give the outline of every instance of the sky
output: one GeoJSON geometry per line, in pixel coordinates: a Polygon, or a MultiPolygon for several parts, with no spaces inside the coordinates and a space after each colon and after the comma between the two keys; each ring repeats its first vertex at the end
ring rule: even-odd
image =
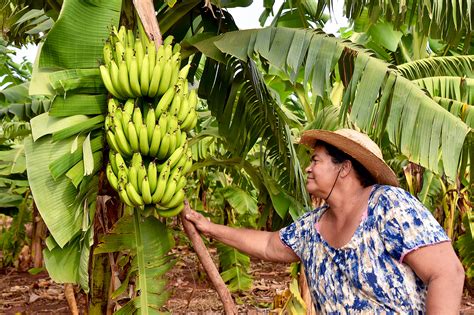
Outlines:
{"type": "MultiPolygon", "coordinates": [[[[263,11],[263,0],[253,0],[253,4],[248,7],[242,8],[233,8],[229,10],[236,22],[239,29],[243,29],[260,28],[259,22],[258,20],[260,15],[263,11]]],[[[342,10],[343,0],[333,0],[334,10],[331,20],[325,25],[324,31],[328,33],[336,33],[339,27],[347,25],[347,19],[343,15],[342,10]]],[[[37,50],[34,45],[29,45],[21,50],[17,50],[17,55],[12,57],[15,62],[21,62],[25,58],[33,63],[37,50]]],[[[274,7],[277,11],[283,0],[275,0],[275,5],[274,7]]],[[[267,18],[267,24],[271,22],[272,17],[267,18]]]]}

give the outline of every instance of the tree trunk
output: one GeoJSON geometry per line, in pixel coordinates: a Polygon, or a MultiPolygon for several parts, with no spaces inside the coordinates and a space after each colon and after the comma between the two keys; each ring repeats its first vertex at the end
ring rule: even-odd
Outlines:
{"type": "Polygon", "coordinates": [[[43,266],[42,243],[46,235],[46,226],[44,222],[39,214],[38,210],[35,204],[33,202],[33,224],[32,241],[31,246],[33,258],[34,268],[40,268],[43,266]]]}

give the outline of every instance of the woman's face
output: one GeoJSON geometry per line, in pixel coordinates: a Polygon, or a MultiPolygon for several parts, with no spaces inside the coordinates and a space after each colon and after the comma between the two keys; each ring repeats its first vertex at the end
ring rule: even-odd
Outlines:
{"type": "Polygon", "coordinates": [[[313,152],[310,165],[306,168],[307,178],[306,186],[309,193],[316,197],[323,198],[323,199],[327,197],[333,186],[342,165],[334,163],[324,147],[320,146],[316,146],[313,152]]]}

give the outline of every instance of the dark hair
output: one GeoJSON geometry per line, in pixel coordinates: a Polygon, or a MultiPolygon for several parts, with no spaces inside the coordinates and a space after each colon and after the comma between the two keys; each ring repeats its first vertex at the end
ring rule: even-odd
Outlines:
{"type": "Polygon", "coordinates": [[[365,167],[351,156],[336,147],[321,140],[317,140],[314,147],[323,147],[331,157],[333,163],[340,164],[347,160],[349,160],[352,164],[352,166],[355,171],[356,176],[360,182],[363,187],[367,187],[372,185],[376,183],[375,179],[365,167]]]}

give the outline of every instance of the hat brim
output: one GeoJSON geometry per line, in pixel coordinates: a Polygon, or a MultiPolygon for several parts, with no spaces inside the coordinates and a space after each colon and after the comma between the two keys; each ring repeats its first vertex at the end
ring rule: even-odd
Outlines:
{"type": "Polygon", "coordinates": [[[309,130],[304,132],[300,140],[300,144],[306,145],[312,148],[315,146],[317,140],[321,140],[335,147],[351,156],[365,167],[374,178],[378,184],[384,184],[398,187],[399,183],[396,175],[393,171],[384,161],[360,144],[346,137],[331,131],[323,130],[309,130]]]}

